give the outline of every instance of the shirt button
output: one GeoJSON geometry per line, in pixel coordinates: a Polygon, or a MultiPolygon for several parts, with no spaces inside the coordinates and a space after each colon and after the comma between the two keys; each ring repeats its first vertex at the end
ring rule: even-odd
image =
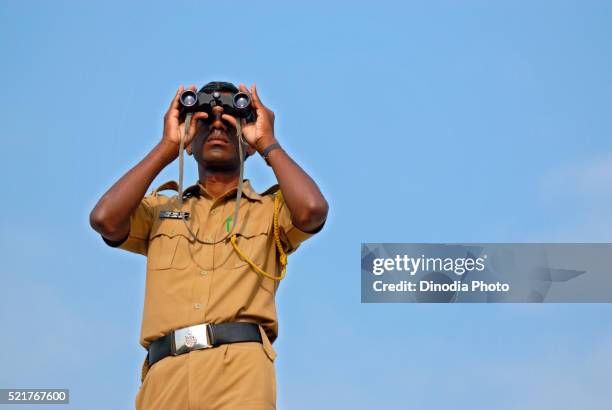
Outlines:
{"type": "Polygon", "coordinates": [[[209,236],[210,237],[206,237],[205,240],[207,242],[213,242],[213,238],[209,236]]]}
{"type": "Polygon", "coordinates": [[[194,309],[197,310],[201,309],[202,305],[200,303],[196,303],[195,305],[194,303],[194,309]]]}
{"type": "Polygon", "coordinates": [[[200,271],[200,274],[204,276],[208,275],[209,272],[205,270],[201,270],[203,271],[200,271]]]}
{"type": "Polygon", "coordinates": [[[213,215],[217,213],[217,209],[215,208],[216,209],[213,209],[209,212],[213,215]]]}
{"type": "Polygon", "coordinates": [[[171,235],[175,235],[176,233],[177,232],[173,229],[171,232],[171,235]]]}

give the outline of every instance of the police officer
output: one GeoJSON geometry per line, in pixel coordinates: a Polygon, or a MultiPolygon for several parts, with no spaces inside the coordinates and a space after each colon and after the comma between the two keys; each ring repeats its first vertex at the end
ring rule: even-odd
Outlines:
{"type": "MultiPolygon", "coordinates": [[[[186,134],[179,107],[179,98],[184,89],[180,86],[164,118],[163,138],[141,161],[121,178],[104,194],[90,214],[90,223],[107,244],[147,256],[146,288],[140,342],[147,352],[142,368],[141,385],[135,399],[136,409],[232,409],[267,410],[276,408],[275,352],[272,345],[278,334],[275,294],[284,271],[284,256],[296,250],[301,243],[322,228],[328,212],[328,205],[314,181],[295,163],[279,144],[274,132],[274,113],[262,104],[254,83],[249,91],[257,121],[249,124],[224,112],[221,106],[214,107],[212,113],[198,112],[193,114],[186,134]],[[239,126],[248,145],[245,155],[261,154],[274,172],[278,183],[262,193],[255,192],[247,179],[243,181],[236,227],[233,226],[240,166],[238,130],[239,126]],[[186,189],[182,198],[174,194],[162,195],[161,191],[179,188],[174,180],[164,184],[145,196],[150,184],[163,168],[177,158],[182,137],[187,151],[197,161],[199,178],[196,184],[186,189]]],[[[235,94],[239,90],[231,83],[213,82],[200,89],[235,94]]],[[[249,92],[241,83],[240,91],[249,92]]]]}

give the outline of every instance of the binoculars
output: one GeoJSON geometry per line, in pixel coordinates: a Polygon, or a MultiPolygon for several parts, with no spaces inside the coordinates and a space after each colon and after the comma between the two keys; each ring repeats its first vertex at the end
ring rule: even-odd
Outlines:
{"type": "Polygon", "coordinates": [[[216,91],[211,93],[201,92],[197,92],[190,90],[184,90],[179,99],[182,113],[193,112],[205,112],[212,116],[213,113],[212,108],[216,106],[221,106],[225,114],[228,114],[238,118],[244,118],[248,122],[255,122],[256,118],[255,110],[253,109],[250,96],[244,92],[231,93],[216,91]]]}

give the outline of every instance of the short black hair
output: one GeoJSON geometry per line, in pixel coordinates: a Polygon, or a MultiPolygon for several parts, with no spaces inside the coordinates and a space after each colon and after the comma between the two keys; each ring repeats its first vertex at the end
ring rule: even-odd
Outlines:
{"type": "Polygon", "coordinates": [[[209,94],[213,93],[215,91],[230,91],[234,93],[238,93],[239,89],[232,83],[228,82],[209,82],[200,89],[199,92],[203,92],[209,94]]]}

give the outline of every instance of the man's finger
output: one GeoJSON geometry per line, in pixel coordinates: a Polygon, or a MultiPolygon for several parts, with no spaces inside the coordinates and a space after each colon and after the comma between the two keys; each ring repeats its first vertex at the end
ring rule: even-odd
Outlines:
{"type": "Polygon", "coordinates": [[[189,133],[194,136],[197,129],[199,119],[203,119],[208,118],[208,114],[204,112],[197,112],[192,115],[190,124],[189,125],[189,133]]]}
{"type": "Polygon", "coordinates": [[[227,121],[228,122],[235,128],[237,127],[237,123],[236,119],[232,116],[228,114],[223,114],[221,118],[227,121]]]}
{"type": "Polygon", "coordinates": [[[248,90],[246,86],[244,85],[246,84],[240,83],[239,85],[239,89],[240,91],[248,93],[248,90]]]}
{"type": "Polygon", "coordinates": [[[257,84],[256,86],[254,82],[253,85],[251,87],[251,96],[253,97],[253,101],[254,101],[261,106],[264,107],[264,106],[260,99],[259,100],[259,95],[257,95],[257,84]]]}
{"type": "Polygon", "coordinates": [[[259,95],[257,95],[257,87],[254,82],[251,88],[251,98],[253,101],[253,106],[254,106],[256,110],[267,110],[268,108],[264,105],[263,104],[259,98],[259,95]]]}
{"type": "Polygon", "coordinates": [[[256,110],[263,107],[260,101],[255,101],[253,97],[252,98],[252,94],[242,82],[240,85],[239,83],[239,90],[251,96],[252,104],[255,109],[256,110]]]}
{"type": "Polygon", "coordinates": [[[208,113],[202,111],[200,112],[196,112],[192,117],[192,121],[201,119],[205,119],[209,117],[208,114],[208,113]]]}
{"type": "Polygon", "coordinates": [[[180,96],[183,91],[183,87],[184,86],[180,85],[176,94],[170,105],[169,109],[171,110],[174,109],[178,109],[180,96]]]}
{"type": "Polygon", "coordinates": [[[196,112],[192,117],[192,124],[190,124],[194,127],[194,131],[199,125],[202,126],[199,120],[205,120],[209,117],[207,113],[205,112],[196,112]]]}

